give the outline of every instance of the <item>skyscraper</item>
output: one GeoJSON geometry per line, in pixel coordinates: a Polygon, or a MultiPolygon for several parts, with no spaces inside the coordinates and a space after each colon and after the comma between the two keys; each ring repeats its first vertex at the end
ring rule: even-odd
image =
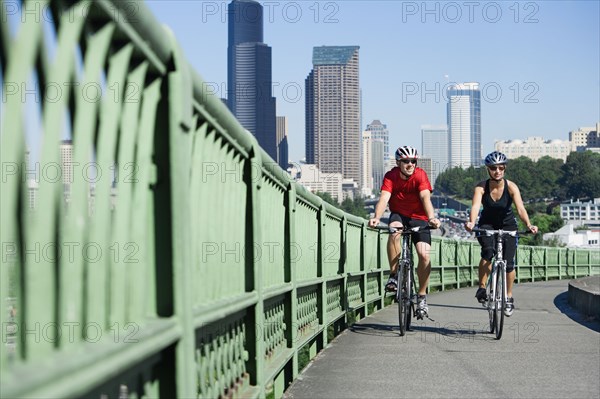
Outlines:
{"type": "Polygon", "coordinates": [[[263,8],[258,2],[251,0],[233,0],[228,6],[228,105],[230,110],[243,126],[255,136],[259,144],[273,159],[277,161],[276,120],[276,103],[272,91],[271,48],[263,42],[263,8]]]}
{"type": "Polygon", "coordinates": [[[277,154],[278,156],[277,161],[279,165],[282,169],[287,170],[288,164],[288,128],[287,117],[283,116],[276,116],[276,132],[277,154]]]}
{"type": "Polygon", "coordinates": [[[464,168],[472,165],[477,166],[481,165],[482,161],[481,150],[481,110],[480,91],[477,83],[464,83],[450,86],[447,91],[447,97],[448,101],[447,108],[449,159],[450,166],[460,166],[464,168]]]}
{"type": "Polygon", "coordinates": [[[448,167],[448,131],[447,126],[436,126],[424,125],[421,127],[422,141],[422,156],[431,159],[431,173],[429,176],[431,184],[434,185],[438,175],[448,167]]]}
{"type": "Polygon", "coordinates": [[[382,124],[380,120],[374,120],[369,124],[367,126],[366,131],[371,132],[371,139],[379,139],[383,140],[384,144],[384,149],[383,147],[384,155],[384,159],[388,159],[394,155],[390,152],[389,137],[389,131],[386,124],[382,124]]]}
{"type": "Polygon", "coordinates": [[[361,186],[361,164],[360,160],[361,148],[359,73],[359,46],[322,46],[313,48],[313,68],[306,79],[306,151],[307,163],[316,164],[323,173],[341,173],[345,179],[351,179],[361,186]]]}

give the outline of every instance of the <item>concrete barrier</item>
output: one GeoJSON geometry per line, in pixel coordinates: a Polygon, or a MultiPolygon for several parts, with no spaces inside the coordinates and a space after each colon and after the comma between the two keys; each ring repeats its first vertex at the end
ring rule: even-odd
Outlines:
{"type": "Polygon", "coordinates": [[[592,276],[573,280],[569,283],[568,296],[569,305],[586,315],[595,317],[597,321],[600,320],[600,276],[592,276]]]}

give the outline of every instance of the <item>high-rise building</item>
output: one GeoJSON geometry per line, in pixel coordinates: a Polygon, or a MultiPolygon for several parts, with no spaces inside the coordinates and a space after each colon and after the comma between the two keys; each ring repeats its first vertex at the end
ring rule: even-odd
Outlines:
{"type": "Polygon", "coordinates": [[[278,160],[276,133],[276,102],[272,94],[271,48],[263,42],[263,8],[261,4],[252,0],[233,0],[228,6],[228,107],[242,125],[256,137],[259,144],[274,160],[278,160]]]}
{"type": "Polygon", "coordinates": [[[367,196],[373,194],[373,189],[378,190],[381,186],[386,170],[386,157],[384,151],[385,146],[383,138],[373,138],[373,132],[367,130],[362,133],[362,193],[367,196]]]}
{"type": "Polygon", "coordinates": [[[362,182],[361,184],[363,192],[363,195],[371,195],[373,188],[373,179],[372,156],[372,141],[371,132],[365,130],[362,134],[362,182]]]}
{"type": "Polygon", "coordinates": [[[66,185],[70,185],[73,181],[73,159],[72,161],[73,153],[73,145],[71,140],[62,140],[60,146],[61,169],[63,184],[66,185]]]}
{"type": "Polygon", "coordinates": [[[478,83],[463,83],[450,86],[447,91],[447,97],[448,101],[447,108],[448,139],[449,151],[449,162],[451,166],[462,166],[460,167],[478,166],[482,164],[481,143],[481,95],[478,83]]]}
{"type": "Polygon", "coordinates": [[[307,163],[316,164],[323,173],[341,173],[345,179],[353,179],[359,186],[361,182],[361,160],[360,96],[359,85],[359,46],[322,46],[313,48],[313,68],[306,79],[306,153],[307,163]]]}
{"type": "Polygon", "coordinates": [[[421,127],[422,143],[422,156],[431,159],[431,172],[429,176],[432,186],[434,186],[438,175],[448,167],[448,131],[447,126],[438,126],[424,125],[421,127]]]}
{"type": "Polygon", "coordinates": [[[386,158],[384,150],[385,144],[382,139],[372,139],[372,156],[373,158],[372,163],[373,185],[377,191],[382,185],[383,179],[386,172],[385,163],[386,158]]]}
{"type": "Polygon", "coordinates": [[[71,186],[73,179],[73,144],[71,140],[63,140],[60,144],[61,171],[62,175],[63,189],[63,194],[64,200],[68,203],[70,202],[71,186]]]}
{"type": "Polygon", "coordinates": [[[279,165],[283,170],[287,169],[289,160],[288,155],[288,128],[287,117],[283,116],[276,116],[276,132],[277,154],[277,161],[279,165]]]}
{"type": "Polygon", "coordinates": [[[383,141],[384,145],[383,151],[385,160],[394,155],[390,152],[389,137],[389,131],[386,124],[382,124],[380,120],[374,120],[369,124],[367,126],[366,131],[371,132],[372,139],[380,139],[383,141]]]}

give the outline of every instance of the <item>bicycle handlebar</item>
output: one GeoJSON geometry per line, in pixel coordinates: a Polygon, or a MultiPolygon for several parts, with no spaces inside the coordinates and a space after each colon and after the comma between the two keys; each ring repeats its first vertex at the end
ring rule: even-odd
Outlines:
{"type": "Polygon", "coordinates": [[[428,225],[426,226],[419,226],[411,227],[402,225],[401,231],[399,227],[387,226],[377,226],[373,228],[392,234],[395,233],[406,234],[410,234],[426,230],[433,230],[436,229],[428,225]]]}
{"type": "Polygon", "coordinates": [[[482,233],[488,236],[497,235],[503,236],[504,235],[509,235],[514,237],[518,235],[520,236],[522,235],[533,234],[530,230],[522,231],[511,231],[499,229],[500,230],[489,229],[473,228],[471,231],[475,233],[482,233]]]}

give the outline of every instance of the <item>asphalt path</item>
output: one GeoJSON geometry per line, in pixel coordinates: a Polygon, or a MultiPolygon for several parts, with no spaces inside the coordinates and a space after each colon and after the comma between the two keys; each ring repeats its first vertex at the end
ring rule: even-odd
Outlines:
{"type": "Polygon", "coordinates": [[[554,398],[600,398],[600,322],[582,315],[570,307],[567,302],[568,280],[517,284],[514,289],[515,313],[509,318],[505,318],[504,334],[499,341],[490,333],[487,311],[474,299],[474,287],[431,294],[428,298],[430,317],[434,320],[416,321],[404,337],[399,337],[396,305],[390,306],[356,323],[333,340],[304,370],[284,394],[285,398],[554,398]]]}

